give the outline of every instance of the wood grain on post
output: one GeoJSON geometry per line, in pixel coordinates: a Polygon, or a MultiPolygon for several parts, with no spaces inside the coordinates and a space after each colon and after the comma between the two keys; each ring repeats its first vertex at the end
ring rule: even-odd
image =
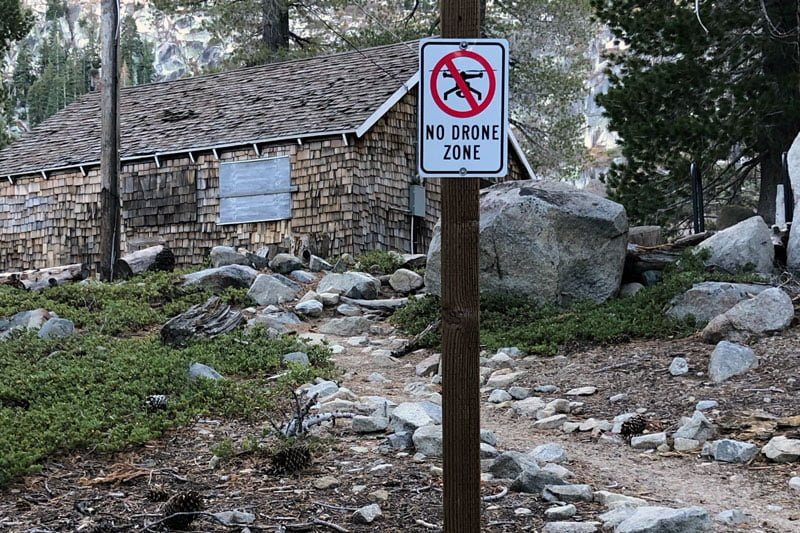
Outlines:
{"type": "Polygon", "coordinates": [[[102,280],[112,281],[114,261],[119,257],[120,227],[119,180],[120,167],[119,156],[118,69],[119,16],[117,0],[102,0],[101,28],[102,42],[101,62],[102,72],[101,106],[102,120],[101,165],[100,215],[98,221],[100,225],[100,261],[99,270],[102,280]]]}
{"type": "MultiPolygon", "coordinates": [[[[479,446],[480,416],[479,391],[479,288],[478,284],[479,230],[479,178],[444,178],[442,182],[442,326],[444,454],[444,528],[447,533],[478,533],[480,529],[480,469],[479,446]]],[[[442,38],[479,38],[481,34],[481,0],[441,0],[442,38]]]]}

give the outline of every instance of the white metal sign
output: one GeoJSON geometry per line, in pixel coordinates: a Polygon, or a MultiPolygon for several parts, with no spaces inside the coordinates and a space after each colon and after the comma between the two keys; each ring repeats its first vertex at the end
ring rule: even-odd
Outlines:
{"type": "Polygon", "coordinates": [[[421,177],[501,177],[507,174],[508,154],[508,42],[503,39],[424,39],[420,45],[420,86],[418,110],[419,121],[418,134],[418,165],[421,177]]]}

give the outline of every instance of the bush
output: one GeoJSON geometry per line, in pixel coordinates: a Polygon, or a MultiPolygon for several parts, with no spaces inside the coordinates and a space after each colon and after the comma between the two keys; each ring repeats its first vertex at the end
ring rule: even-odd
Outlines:
{"type": "Polygon", "coordinates": [[[362,271],[374,273],[391,274],[401,267],[403,262],[401,256],[395,252],[380,250],[372,250],[360,256],[357,260],[356,269],[362,271]]]}

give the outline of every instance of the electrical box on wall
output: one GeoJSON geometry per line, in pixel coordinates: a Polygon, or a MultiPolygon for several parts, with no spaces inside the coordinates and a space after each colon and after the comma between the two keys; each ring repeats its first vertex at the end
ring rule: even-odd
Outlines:
{"type": "Polygon", "coordinates": [[[426,207],[426,196],[425,187],[421,185],[411,185],[409,191],[409,209],[412,216],[421,217],[425,217],[426,207]]]}

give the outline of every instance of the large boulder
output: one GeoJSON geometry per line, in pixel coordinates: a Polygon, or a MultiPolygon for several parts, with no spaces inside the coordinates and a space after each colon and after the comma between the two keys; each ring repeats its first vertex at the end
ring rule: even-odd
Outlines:
{"type": "Polygon", "coordinates": [[[378,296],[381,286],[381,282],[369,274],[360,272],[347,272],[345,273],[332,273],[328,274],[320,280],[316,292],[321,293],[333,293],[338,294],[355,299],[374,299],[378,296]]]}
{"type": "Polygon", "coordinates": [[[704,342],[715,343],[725,339],[742,342],[747,340],[751,336],[757,336],[772,332],[781,331],[789,327],[794,317],[794,305],[788,294],[778,287],[771,287],[761,292],[751,299],[740,302],[724,313],[712,319],[704,329],[702,335],[704,342]]]}
{"type": "MultiPolygon", "coordinates": [[[[794,213],[796,219],[800,214],[800,134],[794,141],[787,155],[789,173],[794,200],[794,213]]],[[[795,230],[790,232],[787,247],[787,269],[794,271],[800,271],[800,231],[795,230]]],[[[797,224],[792,223],[794,227],[800,225],[800,219],[797,224]]],[[[779,205],[778,209],[782,209],[779,205]]]]}
{"type": "MultiPolygon", "coordinates": [[[[577,300],[603,301],[615,295],[619,289],[626,253],[628,223],[624,209],[621,205],[559,182],[539,181],[516,181],[494,185],[480,199],[480,283],[482,292],[520,296],[538,304],[566,305],[577,300]]],[[[430,293],[441,294],[441,233],[438,224],[429,249],[425,284],[430,293]]]]}
{"type": "Polygon", "coordinates": [[[247,294],[254,301],[260,305],[272,305],[281,304],[295,299],[300,292],[301,288],[298,284],[280,274],[260,274],[250,288],[247,294]]]}
{"type": "Polygon", "coordinates": [[[183,287],[189,287],[217,291],[221,291],[229,287],[240,288],[248,288],[252,285],[259,273],[254,269],[248,266],[240,265],[227,265],[222,267],[207,269],[188,274],[184,278],[183,287]]]}
{"type": "Polygon", "coordinates": [[[734,272],[745,269],[751,266],[759,273],[771,273],[773,269],[774,249],[769,228],[760,216],[754,216],[717,233],[697,246],[697,250],[709,250],[711,255],[705,262],[707,266],[714,266],[730,272],[734,272]]]}
{"type": "Polygon", "coordinates": [[[210,252],[210,256],[212,267],[217,268],[224,266],[236,264],[248,266],[252,266],[249,258],[243,253],[238,252],[235,248],[226,246],[214,246],[210,252]]]}

